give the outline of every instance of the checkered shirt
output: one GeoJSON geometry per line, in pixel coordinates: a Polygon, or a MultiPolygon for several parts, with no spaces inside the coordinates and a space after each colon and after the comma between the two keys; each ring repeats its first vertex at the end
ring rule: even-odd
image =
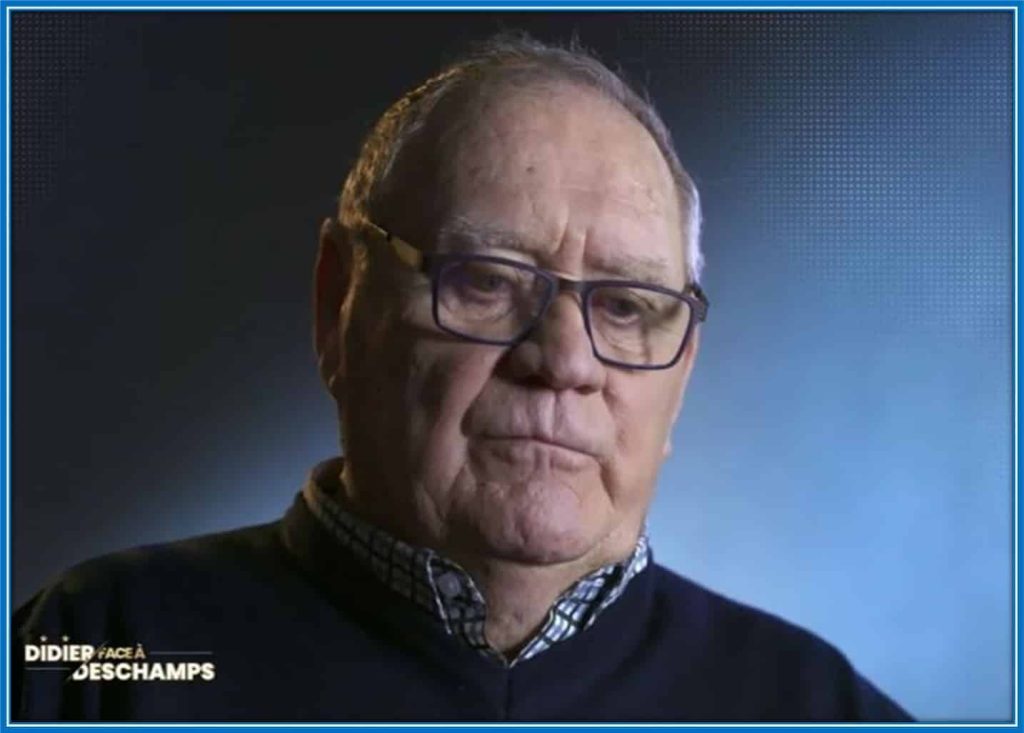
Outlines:
{"type": "Polygon", "coordinates": [[[631,580],[646,567],[651,557],[646,532],[641,533],[633,553],[623,562],[607,565],[582,578],[560,596],[552,607],[539,630],[511,660],[488,644],[484,632],[486,602],[470,575],[458,565],[428,548],[411,546],[345,511],[312,477],[302,490],[306,505],[333,537],[390,589],[416,604],[440,622],[445,630],[482,654],[511,666],[533,657],[591,625],[600,613],[620,597],[631,580]]]}

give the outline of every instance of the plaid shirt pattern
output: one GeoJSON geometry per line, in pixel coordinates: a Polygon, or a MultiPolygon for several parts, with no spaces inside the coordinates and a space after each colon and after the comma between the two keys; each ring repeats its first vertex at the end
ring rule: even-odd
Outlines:
{"type": "Polygon", "coordinates": [[[414,547],[346,512],[312,477],[303,490],[303,497],[308,507],[333,537],[390,589],[414,603],[439,621],[445,630],[482,654],[510,666],[531,658],[591,625],[600,613],[619,598],[630,581],[648,565],[650,554],[647,532],[642,532],[631,556],[623,562],[607,565],[582,578],[560,596],[550,610],[540,629],[511,660],[488,644],[484,634],[486,602],[469,574],[458,565],[428,548],[414,547]]]}

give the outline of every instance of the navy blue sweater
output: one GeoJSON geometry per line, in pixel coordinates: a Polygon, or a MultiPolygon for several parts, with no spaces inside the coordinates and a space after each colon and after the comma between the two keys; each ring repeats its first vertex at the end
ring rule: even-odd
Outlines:
{"type": "Polygon", "coordinates": [[[87,562],[69,571],[19,609],[14,619],[12,716],[17,720],[256,721],[450,721],[790,721],[907,720],[906,713],[861,677],[837,650],[811,634],[769,615],[721,597],[654,564],[637,576],[623,595],[591,627],[534,658],[508,669],[463,645],[417,607],[395,595],[345,557],[299,498],[280,522],[122,552],[87,562]],[[141,644],[148,663],[208,663],[211,680],[79,681],[68,677],[80,663],[24,662],[24,644],[38,645],[43,635],[51,642],[83,643],[115,649],[141,644]]]}

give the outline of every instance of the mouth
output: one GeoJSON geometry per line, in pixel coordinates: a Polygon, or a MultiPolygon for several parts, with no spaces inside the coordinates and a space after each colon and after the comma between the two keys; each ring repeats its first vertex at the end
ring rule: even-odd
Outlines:
{"type": "Polygon", "coordinates": [[[512,445],[533,446],[543,447],[572,453],[593,458],[597,457],[593,452],[579,443],[560,441],[542,436],[528,435],[482,435],[481,440],[490,441],[512,445]]]}

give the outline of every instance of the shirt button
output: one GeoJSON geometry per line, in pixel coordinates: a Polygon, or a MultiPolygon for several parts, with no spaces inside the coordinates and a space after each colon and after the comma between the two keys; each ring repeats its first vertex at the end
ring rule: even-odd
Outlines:
{"type": "Polygon", "coordinates": [[[461,584],[458,578],[452,574],[444,574],[438,580],[438,586],[441,593],[449,598],[453,598],[458,595],[461,589],[461,584]]]}

